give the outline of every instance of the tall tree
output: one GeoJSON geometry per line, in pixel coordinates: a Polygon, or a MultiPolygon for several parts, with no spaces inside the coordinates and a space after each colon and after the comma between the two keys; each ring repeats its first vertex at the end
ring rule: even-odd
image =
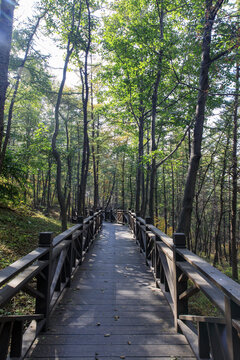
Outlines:
{"type": "Polygon", "coordinates": [[[232,198],[231,221],[231,257],[232,275],[234,279],[238,279],[237,252],[237,243],[236,239],[237,239],[236,233],[237,223],[237,191],[238,193],[237,186],[238,170],[237,151],[238,129],[238,123],[239,101],[239,77],[240,71],[239,56],[239,52],[237,52],[236,59],[236,83],[235,90],[236,92],[234,104],[233,121],[233,132],[232,155],[232,198]]]}
{"type": "Polygon", "coordinates": [[[9,61],[11,46],[12,37],[13,21],[13,17],[14,11],[16,4],[15,0],[10,1],[8,0],[2,0],[0,6],[0,50],[1,48],[0,55],[0,70],[1,68],[0,75],[0,173],[1,173],[4,157],[2,154],[2,147],[4,135],[4,112],[7,88],[9,83],[8,80],[8,73],[9,61]]]}
{"type": "Polygon", "coordinates": [[[196,107],[195,121],[189,166],[187,175],[181,212],[177,232],[183,232],[188,236],[190,231],[191,217],[195,192],[195,188],[201,153],[202,140],[207,98],[209,89],[209,73],[211,65],[236,47],[236,43],[230,47],[213,56],[211,54],[212,33],[216,18],[223,4],[224,0],[218,0],[214,2],[213,0],[205,0],[205,15],[202,39],[202,55],[200,67],[198,97],[196,107]]]}
{"type": "Polygon", "coordinates": [[[89,167],[90,149],[89,145],[88,124],[88,112],[89,90],[88,65],[89,55],[92,39],[91,31],[92,29],[92,24],[90,6],[88,0],[86,0],[87,14],[87,30],[84,63],[83,67],[80,67],[80,73],[82,85],[82,92],[83,114],[84,134],[82,156],[81,173],[79,189],[78,204],[78,214],[84,217],[85,213],[85,201],[87,181],[88,171],[89,167]]]}

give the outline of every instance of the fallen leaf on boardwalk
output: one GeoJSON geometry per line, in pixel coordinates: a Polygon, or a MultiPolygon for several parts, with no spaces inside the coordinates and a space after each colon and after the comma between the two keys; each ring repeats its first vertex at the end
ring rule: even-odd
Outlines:
{"type": "Polygon", "coordinates": [[[100,326],[102,324],[98,323],[97,322],[96,326],[100,326]]]}
{"type": "Polygon", "coordinates": [[[115,321],[117,321],[119,318],[119,316],[114,316],[115,321]]]}
{"type": "Polygon", "coordinates": [[[120,356],[120,359],[125,359],[125,356],[120,356]]]}
{"type": "Polygon", "coordinates": [[[110,337],[110,334],[104,334],[104,337],[110,337]]]}
{"type": "Polygon", "coordinates": [[[131,345],[131,341],[128,341],[128,345],[131,345]]]}

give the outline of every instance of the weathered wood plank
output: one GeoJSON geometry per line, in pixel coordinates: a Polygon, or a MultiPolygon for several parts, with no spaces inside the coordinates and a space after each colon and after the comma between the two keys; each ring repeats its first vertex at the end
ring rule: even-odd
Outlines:
{"type": "Polygon", "coordinates": [[[136,326],[132,325],[126,326],[119,326],[116,324],[113,326],[97,326],[97,323],[88,326],[84,325],[83,326],[77,325],[78,326],[71,325],[65,326],[67,325],[62,325],[58,326],[52,324],[49,329],[47,334],[45,336],[48,334],[76,335],[95,335],[108,333],[120,335],[119,334],[141,335],[152,334],[158,335],[159,334],[177,334],[172,324],[166,323],[159,325],[150,325],[136,326]]]}
{"type": "MultiPolygon", "coordinates": [[[[38,359],[43,360],[49,360],[53,359],[58,360],[77,360],[75,359],[84,360],[95,360],[93,359],[102,360],[118,360],[121,358],[118,356],[105,356],[103,357],[98,355],[93,358],[94,357],[89,357],[81,356],[81,354],[80,354],[76,357],[71,357],[53,356],[52,358],[50,357],[38,357],[38,359]]],[[[166,356],[156,357],[148,357],[136,356],[133,355],[129,356],[125,356],[125,360],[172,360],[175,358],[164,357],[166,356]]],[[[193,357],[188,357],[182,357],[178,359],[180,360],[194,360],[197,358],[193,357]]]]}
{"type": "Polygon", "coordinates": [[[96,345],[73,345],[75,346],[64,344],[66,345],[41,345],[39,344],[36,349],[31,356],[31,358],[36,358],[44,356],[52,357],[57,355],[67,357],[71,356],[75,357],[80,355],[83,356],[90,356],[94,357],[97,353],[100,356],[118,356],[120,359],[120,356],[144,356],[155,357],[159,358],[159,355],[173,357],[174,357],[177,353],[179,357],[184,356],[192,356],[192,353],[188,345],[127,345],[102,345],[104,344],[96,345]]]}
{"type": "Polygon", "coordinates": [[[105,345],[109,344],[114,345],[127,345],[130,341],[130,345],[140,345],[144,344],[153,345],[188,345],[186,338],[182,335],[173,335],[169,336],[169,334],[159,335],[153,334],[135,335],[117,334],[105,333],[107,334],[91,335],[80,336],[76,335],[50,335],[46,336],[44,335],[40,336],[39,340],[39,344],[58,345],[62,345],[66,344],[71,345],[105,345]]]}
{"type": "Polygon", "coordinates": [[[4,288],[0,289],[0,305],[2,306],[15,294],[26,284],[35,276],[45,267],[46,267],[46,262],[42,261],[34,265],[29,266],[29,267],[19,274],[7,284],[4,288]]]}
{"type": "Polygon", "coordinates": [[[177,262],[177,266],[191,279],[200,290],[204,292],[207,297],[221,310],[224,312],[225,308],[224,295],[216,286],[209,282],[207,278],[205,276],[195,269],[194,269],[192,265],[186,262],[177,262]]]}
{"type": "Polygon", "coordinates": [[[69,229],[58,235],[53,239],[53,244],[54,248],[56,246],[65,239],[72,235],[75,231],[79,231],[82,227],[84,225],[80,224],[77,224],[75,225],[69,229]]]}
{"type": "Polygon", "coordinates": [[[221,289],[232,299],[237,303],[240,305],[240,285],[220,271],[209,264],[201,258],[195,254],[191,253],[189,250],[185,249],[179,249],[176,251],[180,254],[190,263],[197,269],[203,273],[206,277],[212,281],[221,289]]]}
{"type": "Polygon", "coordinates": [[[48,250],[49,249],[43,248],[37,248],[25,256],[8,266],[0,271],[0,287],[12,278],[21,272],[40,257],[44,255],[48,250]]]}

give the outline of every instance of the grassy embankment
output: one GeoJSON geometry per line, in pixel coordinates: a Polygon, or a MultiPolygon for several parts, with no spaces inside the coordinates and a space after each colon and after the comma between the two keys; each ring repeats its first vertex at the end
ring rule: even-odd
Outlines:
{"type": "MultiPolygon", "coordinates": [[[[57,217],[47,217],[39,212],[33,212],[26,208],[19,208],[13,209],[0,207],[0,269],[4,268],[30,252],[38,246],[38,238],[40,232],[51,231],[57,234],[61,232],[61,224],[57,217]]],[[[9,304],[4,308],[0,310],[0,314],[26,314],[34,312],[35,300],[25,293],[20,292],[17,296],[13,298],[9,304]]]]}
{"type": "Polygon", "coordinates": [[[25,255],[37,247],[39,232],[52,231],[56,234],[61,232],[61,225],[59,220],[55,218],[45,216],[39,212],[34,212],[27,209],[9,209],[0,207],[0,269],[4,268],[21,257],[25,255]]]}

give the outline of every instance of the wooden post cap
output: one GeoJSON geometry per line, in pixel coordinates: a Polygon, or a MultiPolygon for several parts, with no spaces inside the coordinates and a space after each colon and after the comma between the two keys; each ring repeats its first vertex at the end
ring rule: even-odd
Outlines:
{"type": "Polygon", "coordinates": [[[78,224],[82,224],[84,219],[84,217],[82,216],[78,216],[77,218],[77,222],[78,224]]]}
{"type": "Polygon", "coordinates": [[[50,247],[52,245],[53,235],[55,233],[51,232],[43,232],[39,233],[39,244],[38,242],[39,247],[50,247]]]}
{"type": "Polygon", "coordinates": [[[178,248],[186,248],[186,237],[184,233],[174,233],[173,236],[173,241],[174,245],[178,248]]]}
{"type": "Polygon", "coordinates": [[[146,220],[146,224],[152,224],[152,221],[150,217],[146,217],[145,222],[146,220]]]}

